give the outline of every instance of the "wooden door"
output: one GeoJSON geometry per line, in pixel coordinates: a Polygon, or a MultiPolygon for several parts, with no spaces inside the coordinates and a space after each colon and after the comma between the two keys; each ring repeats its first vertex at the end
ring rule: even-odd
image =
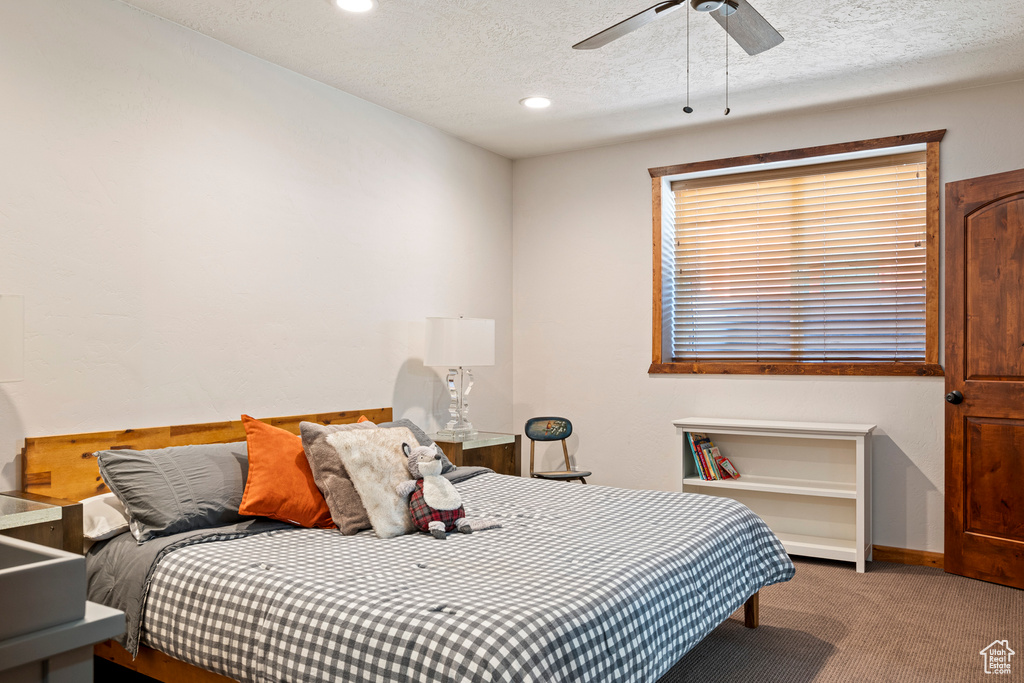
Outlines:
{"type": "Polygon", "coordinates": [[[946,187],[946,492],[945,569],[949,572],[1024,589],[1024,170],[949,183],[946,187]]]}

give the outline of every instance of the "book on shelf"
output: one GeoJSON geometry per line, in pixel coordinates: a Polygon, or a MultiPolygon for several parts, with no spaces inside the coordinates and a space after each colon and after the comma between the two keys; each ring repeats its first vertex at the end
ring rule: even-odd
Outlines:
{"type": "Polygon", "coordinates": [[[702,480],[717,480],[722,478],[710,450],[714,445],[705,433],[688,432],[687,434],[698,473],[702,480]]]}
{"type": "Polygon", "coordinates": [[[700,453],[696,443],[695,436],[692,432],[687,432],[686,435],[690,448],[691,453],[693,457],[696,470],[699,476],[703,480],[709,479],[704,467],[700,453]]]}
{"type": "Polygon", "coordinates": [[[730,478],[730,474],[721,470],[718,459],[722,456],[717,446],[709,439],[705,442],[701,443],[700,446],[703,449],[705,458],[712,466],[716,479],[725,479],[730,478]]]}
{"type": "Polygon", "coordinates": [[[701,434],[687,433],[687,436],[695,464],[697,473],[702,480],[708,480],[713,478],[708,469],[701,450],[699,446],[701,434]]]}
{"type": "Polygon", "coordinates": [[[718,448],[705,433],[687,432],[687,436],[691,449],[697,472],[702,480],[719,480],[733,478],[739,478],[740,474],[733,464],[722,454],[718,448]]]}
{"type": "Polygon", "coordinates": [[[715,458],[721,472],[725,478],[733,478],[737,479],[741,477],[738,471],[728,458],[720,454],[715,458]]]}

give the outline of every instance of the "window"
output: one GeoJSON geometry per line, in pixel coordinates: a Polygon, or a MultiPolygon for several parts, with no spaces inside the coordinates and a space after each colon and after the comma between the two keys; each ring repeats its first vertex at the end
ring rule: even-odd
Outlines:
{"type": "Polygon", "coordinates": [[[650,169],[654,198],[654,373],[863,374],[942,375],[938,360],[938,295],[939,143],[945,131],[654,169],[650,169]]]}

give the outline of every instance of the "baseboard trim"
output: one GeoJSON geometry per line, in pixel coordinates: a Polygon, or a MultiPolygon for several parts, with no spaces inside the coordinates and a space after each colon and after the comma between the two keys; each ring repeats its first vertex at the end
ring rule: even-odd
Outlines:
{"type": "Polygon", "coordinates": [[[944,565],[944,557],[943,553],[919,550],[873,545],[872,560],[902,564],[934,567],[942,569],[944,565]]]}

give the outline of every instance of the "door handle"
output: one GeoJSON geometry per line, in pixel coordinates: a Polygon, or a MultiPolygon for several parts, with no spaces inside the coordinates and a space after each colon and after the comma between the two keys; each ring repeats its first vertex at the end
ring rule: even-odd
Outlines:
{"type": "Polygon", "coordinates": [[[963,402],[964,398],[963,394],[959,391],[953,390],[955,391],[950,392],[945,396],[945,400],[949,403],[955,405],[959,404],[963,402]]]}

